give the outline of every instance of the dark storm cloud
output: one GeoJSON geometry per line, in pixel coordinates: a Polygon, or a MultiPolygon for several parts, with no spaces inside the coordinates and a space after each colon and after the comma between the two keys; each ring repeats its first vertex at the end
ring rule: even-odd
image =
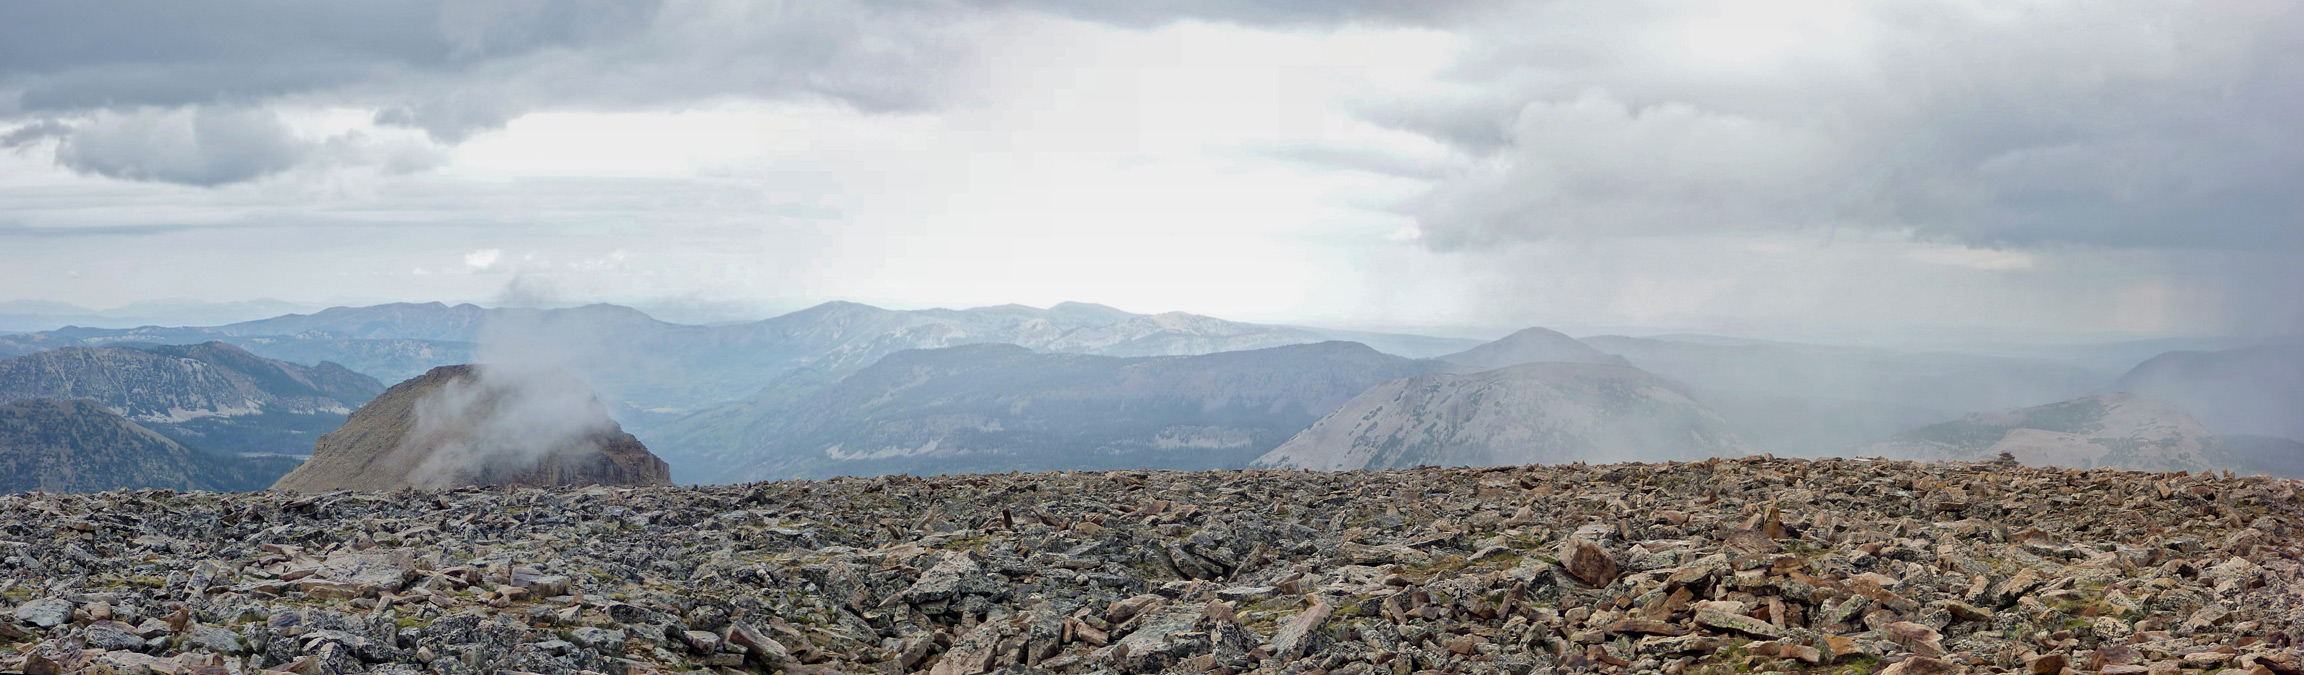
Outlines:
{"type": "Polygon", "coordinates": [[[2026,2],[1984,5],[1873,3],[1723,3],[1217,2],[1074,3],[1045,0],[952,0],[761,3],[725,1],[299,2],[244,0],[200,3],[112,1],[0,4],[0,120],[15,122],[0,146],[54,147],[59,164],[92,175],[208,186],[252,180],[310,165],[376,163],[397,172],[436,164],[441,148],[371,147],[378,140],[297,138],[263,110],[289,104],[370,109],[375,124],[421,130],[436,144],[454,144],[539,109],[648,110],[726,99],[835,101],[866,112],[935,112],[973,95],[966,69],[977,55],[1002,45],[1001,19],[1036,13],[1137,29],[1190,20],[1299,31],[1400,25],[1451,32],[1461,40],[1459,59],[1425,90],[1371,92],[1351,110],[1368,121],[1426,136],[1456,149],[1464,161],[1430,162],[1348,147],[1301,147],[1268,153],[1305,163],[1433,180],[1429,193],[1401,207],[1441,251],[1546,239],[1859,228],[1977,246],[2304,247],[2304,129],[2304,9],[2281,3],[2026,2]]]}
{"type": "Polygon", "coordinates": [[[1738,43],[1737,26],[1683,4],[1625,3],[1597,13],[1588,7],[1529,5],[1515,20],[1466,25],[1473,46],[1450,74],[1460,89],[1426,98],[1363,104],[1365,118],[1429,136],[1483,158],[1408,207],[1435,248],[1452,250],[1540,239],[1845,228],[1884,229],[1973,246],[2304,247],[2304,129],[2293,112],[2304,105],[2304,10],[2265,2],[2170,6],[2150,3],[2019,4],[1981,10],[1949,5],[1843,5],[1859,13],[1843,33],[1811,28],[1776,45],[1738,43]],[[1763,53],[1707,55],[1707,38],[1763,53]]]}
{"type": "Polygon", "coordinates": [[[868,111],[926,110],[949,95],[948,69],[963,62],[977,23],[965,12],[940,4],[678,2],[669,4],[576,0],[512,2],[271,2],[242,0],[216,3],[138,2],[0,3],[0,118],[29,122],[8,138],[15,146],[58,137],[57,161],[76,170],[127,179],[212,185],[260,178],[298,164],[298,154],[250,110],[284,103],[372,108],[377,124],[421,129],[437,142],[455,143],[540,108],[649,109],[720,98],[835,100],[868,111]],[[159,119],[207,121],[215,144],[155,129],[159,119]],[[137,134],[153,136],[152,157],[132,158],[137,134]],[[245,158],[219,156],[226,143],[250,150],[245,158]]]}

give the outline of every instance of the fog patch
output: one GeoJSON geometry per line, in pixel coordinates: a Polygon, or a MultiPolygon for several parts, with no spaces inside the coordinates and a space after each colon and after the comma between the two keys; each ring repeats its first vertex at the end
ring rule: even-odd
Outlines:
{"type": "Polygon", "coordinates": [[[430,447],[431,452],[411,476],[411,483],[428,489],[488,481],[484,477],[524,473],[566,450],[588,444],[593,437],[612,432],[616,426],[582,380],[566,371],[534,363],[475,365],[469,378],[458,378],[421,399],[415,405],[416,427],[405,442],[430,447]]]}

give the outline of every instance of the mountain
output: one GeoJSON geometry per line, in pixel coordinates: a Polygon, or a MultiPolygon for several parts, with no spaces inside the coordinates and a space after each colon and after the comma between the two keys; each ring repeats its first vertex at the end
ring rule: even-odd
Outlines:
{"type": "Polygon", "coordinates": [[[2110,390],[2167,400],[2194,414],[2204,425],[2220,434],[2271,436],[2304,441],[2304,345],[2277,345],[2208,352],[2169,352],[2140,363],[2114,382],[2110,390]]]}
{"type": "Polygon", "coordinates": [[[490,366],[444,366],[392,387],[352,414],[343,426],[319,439],[311,459],[273,484],[274,489],[297,491],[432,489],[471,485],[670,485],[667,465],[616,424],[580,380],[565,372],[490,366]]]}
{"type": "Polygon", "coordinates": [[[32,300],[0,301],[0,331],[45,331],[73,325],[107,328],[123,328],[152,325],[211,325],[279,315],[301,309],[301,305],[273,299],[226,302],[212,302],[188,299],[166,299],[142,301],[104,310],[96,310],[64,303],[32,300]]]}
{"type": "Polygon", "coordinates": [[[2304,442],[2284,438],[2244,435],[2225,435],[2217,437],[2222,451],[2218,458],[2227,468],[2243,474],[2261,474],[2287,478],[2304,479],[2304,442]]]}
{"type": "Polygon", "coordinates": [[[987,344],[898,352],[841,379],[814,371],[789,376],[752,397],[648,431],[651,442],[665,451],[682,483],[902,473],[927,474],[973,471],[1146,468],[1239,468],[1367,388],[1384,381],[1440,370],[1447,364],[1390,356],[1355,343],[1329,342],[1192,356],[1124,357],[1038,352],[1014,345],[987,344]]]}
{"type": "Polygon", "coordinates": [[[1468,368],[1470,373],[1528,363],[1553,362],[1629,366],[1629,362],[1623,357],[1603,352],[1564,334],[1538,327],[1532,327],[1464,351],[1437,357],[1438,359],[1468,368]]]}
{"type": "Polygon", "coordinates": [[[1243,323],[1181,313],[1141,315],[1089,303],[1063,303],[1044,309],[1013,305],[962,309],[890,310],[852,302],[831,302],[761,321],[717,326],[691,326],[658,321],[635,309],[606,304],[554,309],[498,309],[431,303],[346,307],[207,328],[68,329],[0,337],[0,355],[127,341],[162,343],[229,342],[262,356],[307,363],[330,360],[389,380],[410,377],[436,366],[475,360],[502,361],[499,355],[557,362],[578,373],[605,396],[618,402],[627,422],[642,426],[751,395],[766,383],[798,369],[847,374],[898,351],[987,343],[1015,344],[1042,351],[1129,356],[1190,355],[1324,341],[1319,333],[1306,329],[1243,323]]]}
{"type": "Polygon", "coordinates": [[[298,463],[293,457],[219,455],[188,448],[95,403],[84,401],[33,399],[0,403],[0,492],[48,491],[81,492],[147,488],[219,491],[261,490],[298,463]]]}
{"type": "Polygon", "coordinates": [[[1737,434],[1747,442],[1776,454],[1823,456],[1922,425],[1955,419],[1968,412],[2044,404],[2097,393],[2117,372],[2045,360],[1720,339],[1692,336],[1649,338],[1598,336],[1580,340],[1596,349],[1627,358],[1633,365],[1687,386],[1692,395],[1730,421],[1737,434]]]}
{"type": "Polygon", "coordinates": [[[307,454],[318,436],[342,423],[347,413],[384,389],[376,380],[327,361],[311,367],[263,358],[226,343],[212,342],[194,345],[136,345],[98,348],[68,347],[0,360],[0,401],[35,399],[88,399],[186,445],[216,452],[307,454]]]}
{"type": "Polygon", "coordinates": [[[1484,344],[1481,340],[1408,334],[1376,332],[1298,326],[1294,328],[1319,335],[1323,340],[1356,342],[1367,345],[1381,352],[1412,358],[1432,358],[1461,351],[1484,344]]]}
{"type": "Polygon", "coordinates": [[[1332,470],[1384,469],[1420,466],[1486,466],[1543,463],[1692,460],[1749,453],[1723,420],[1666,379],[1629,366],[1569,363],[1532,363],[1468,374],[1435,373],[1388,382],[1367,390],[1251,464],[1256,467],[1332,470]]]}
{"type": "Polygon", "coordinates": [[[2123,393],[2080,398],[2046,405],[1967,415],[1962,419],[1920,427],[1856,450],[1856,454],[1900,459],[1982,461],[2006,451],[2026,465],[2076,468],[2109,467],[2142,471],[2194,471],[2226,467],[2219,441],[2204,426],[2173,404],[2131,394],[2123,393]]]}

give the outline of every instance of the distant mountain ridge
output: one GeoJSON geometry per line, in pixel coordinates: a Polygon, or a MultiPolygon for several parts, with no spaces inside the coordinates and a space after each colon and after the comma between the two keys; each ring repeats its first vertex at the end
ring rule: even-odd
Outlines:
{"type": "MultiPolygon", "coordinates": [[[[580,374],[608,398],[667,417],[741,398],[794,369],[849,373],[897,351],[985,343],[1015,344],[1042,351],[1129,356],[1190,355],[1324,341],[1317,330],[1236,322],[1185,313],[1141,315],[1089,303],[1062,303],[1045,309],[1011,305],[965,309],[889,310],[853,302],[831,302],[765,320],[709,327],[666,323],[624,306],[596,305],[559,309],[490,309],[468,304],[408,303],[339,308],[206,328],[71,329],[0,337],[0,356],[71,346],[93,346],[122,341],[169,343],[225,341],[263,356],[307,362],[334,361],[386,379],[411,377],[435,366],[485,359],[487,346],[552,355],[580,374]]],[[[1401,343],[1430,347],[1429,339],[1395,335],[1401,343]]]]}
{"type": "Polygon", "coordinates": [[[1853,450],[1854,454],[1916,460],[1982,461],[2007,452],[2026,465],[2087,469],[2105,467],[2142,471],[2200,471],[2214,469],[2291,472],[2298,458],[2260,457],[2261,449],[2278,447],[2247,439],[2220,438],[2175,404],[2128,393],[2116,393],[2010,410],[1970,414],[1958,420],[1923,426],[1853,450]]]}
{"type": "Polygon", "coordinates": [[[679,482],[724,482],[773,478],[979,471],[1140,468],[1237,468],[1370,386],[1392,379],[1441,370],[1446,364],[1387,355],[1357,343],[1327,342],[1193,356],[1129,357],[1037,352],[1015,345],[985,344],[899,352],[846,377],[796,376],[745,401],[709,410],[650,431],[649,441],[674,464],[679,482]]]}
{"type": "Polygon", "coordinates": [[[1476,346],[1464,351],[1436,357],[1440,360],[1464,366],[1471,372],[1539,362],[1574,363],[1626,366],[1631,365],[1624,357],[1607,353],[1559,332],[1539,327],[1521,330],[1494,341],[1476,346]]]}
{"type": "Polygon", "coordinates": [[[1386,382],[1359,395],[1252,463],[1254,467],[1342,470],[1405,468],[1419,466],[1484,466],[1587,461],[1683,461],[1748,453],[1724,420],[1665,379],[1630,366],[1555,362],[1523,364],[1475,373],[1435,373],[1386,382]]]}
{"type": "Polygon", "coordinates": [[[259,357],[232,345],[214,342],[192,345],[129,345],[97,348],[69,347],[0,360],[0,402],[33,399],[90,400],[182,443],[217,452],[308,453],[319,434],[340,424],[348,413],[384,389],[372,378],[327,361],[310,367],[259,357]]]}
{"type": "Polygon", "coordinates": [[[2261,346],[2209,352],[2183,351],[2164,353],[2137,365],[2109,386],[2110,391],[2131,393],[2169,401],[2192,413],[2199,421],[2219,434],[2270,436],[2304,442],[2304,344],[2261,346]]]}
{"type": "Polygon", "coordinates": [[[262,490],[298,463],[294,458],[271,456],[240,456],[200,451],[182,445],[90,401],[33,399],[0,403],[0,493],[29,491],[92,492],[120,489],[159,488],[179,490],[233,491],[262,490]]]}
{"type": "Polygon", "coordinates": [[[1922,425],[1954,419],[1969,412],[2035,405],[2098,393],[2114,372],[2046,360],[1752,341],[1701,336],[1655,337],[1593,336],[1580,341],[1597,349],[1626,358],[1632,365],[1685,385],[1693,396],[1730,421],[1741,439],[1773,453],[1821,457],[1922,425]]]}

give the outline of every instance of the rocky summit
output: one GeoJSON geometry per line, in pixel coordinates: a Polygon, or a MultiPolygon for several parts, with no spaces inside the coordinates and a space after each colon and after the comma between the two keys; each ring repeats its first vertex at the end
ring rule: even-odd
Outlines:
{"type": "Polygon", "coordinates": [[[274,489],[308,492],[454,487],[464,485],[670,485],[669,467],[609,417],[605,407],[582,381],[565,372],[492,366],[443,366],[391,388],[350,415],[343,426],[318,439],[312,458],[273,484],[274,489]]]}
{"type": "Polygon", "coordinates": [[[1338,472],[1106,472],[859,478],[687,488],[482,488],[317,495],[148,491],[0,496],[0,671],[35,673],[728,673],[1282,673],[1619,672],[1700,675],[1748,672],[2288,675],[2303,672],[2304,580],[2296,539],[2304,514],[2297,481],[2260,477],[2019,467],[2014,462],[1939,463],[1752,458],[1687,463],[1338,472]]]}

